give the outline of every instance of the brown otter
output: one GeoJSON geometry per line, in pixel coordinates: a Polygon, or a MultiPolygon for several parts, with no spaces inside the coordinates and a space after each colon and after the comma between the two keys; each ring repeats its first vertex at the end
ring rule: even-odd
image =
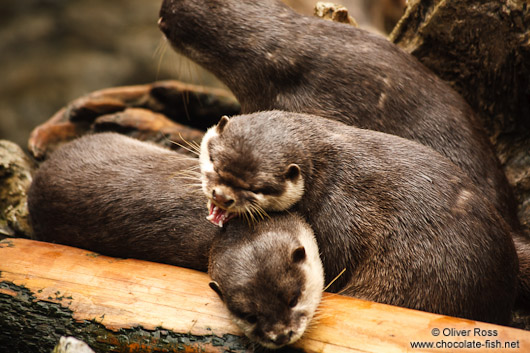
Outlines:
{"type": "Polygon", "coordinates": [[[232,314],[236,323],[250,339],[268,348],[277,348],[294,342],[300,338],[309,324],[320,301],[324,282],[324,276],[318,248],[311,228],[298,216],[290,214],[274,216],[257,224],[252,232],[231,230],[232,222],[227,227],[226,236],[216,237],[211,252],[209,273],[213,281],[210,285],[226,304],[232,314]]]}
{"type": "Polygon", "coordinates": [[[299,216],[292,214],[274,216],[251,229],[245,222],[235,220],[222,231],[205,220],[204,196],[200,190],[197,159],[113,133],[103,133],[83,137],[59,148],[40,168],[36,174],[28,196],[30,215],[37,239],[79,247],[113,256],[138,258],[192,268],[205,271],[208,267],[213,281],[212,286],[226,303],[236,323],[250,339],[267,347],[276,348],[292,343],[301,337],[320,303],[324,277],[316,243],[311,229],[299,216]]]}
{"type": "Polygon", "coordinates": [[[460,95],[412,56],[378,35],[347,25],[298,14],[277,0],[254,1],[224,0],[164,0],[160,12],[159,26],[174,48],[212,72],[231,89],[241,104],[242,113],[248,113],[275,109],[313,114],[355,126],[389,133],[422,143],[446,156],[470,176],[509,224],[518,226],[515,200],[491,145],[473,111],[460,95]]]}
{"type": "Polygon", "coordinates": [[[203,188],[216,215],[212,222],[226,219],[226,214],[285,209],[300,212],[313,229],[319,246],[327,282],[346,268],[346,272],[332,285],[331,290],[374,301],[443,314],[502,324],[509,321],[516,288],[517,259],[509,227],[466,174],[444,157],[424,145],[392,135],[347,126],[339,122],[305,114],[271,111],[220,119],[219,125],[208,130],[202,142],[200,158],[203,188]]]}
{"type": "Polygon", "coordinates": [[[197,204],[205,203],[197,182],[198,164],[196,159],[118,134],[102,133],[83,137],[72,142],[59,149],[41,165],[34,178],[28,194],[28,204],[31,221],[37,240],[51,241],[82,248],[117,257],[129,257],[166,263],[206,271],[210,244],[216,233],[215,227],[200,221],[200,215],[206,211],[197,204]],[[188,238],[193,234],[193,242],[188,238]]]}

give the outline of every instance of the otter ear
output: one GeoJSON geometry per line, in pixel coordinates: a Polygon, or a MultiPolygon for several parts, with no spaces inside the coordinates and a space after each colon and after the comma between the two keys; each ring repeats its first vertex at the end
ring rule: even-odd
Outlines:
{"type": "Polygon", "coordinates": [[[301,173],[301,171],[300,167],[296,164],[290,164],[287,168],[285,174],[286,178],[293,181],[299,177],[301,173]]]}
{"type": "Polygon", "coordinates": [[[225,116],[222,116],[217,125],[216,128],[218,134],[221,134],[229,120],[228,116],[224,115],[225,116]]]}
{"type": "Polygon", "coordinates": [[[306,257],[305,247],[301,246],[299,247],[293,251],[291,256],[294,263],[297,263],[303,261],[306,257]]]}
{"type": "Polygon", "coordinates": [[[214,290],[217,293],[221,300],[223,300],[223,296],[220,288],[218,283],[215,281],[211,281],[209,284],[210,288],[214,290]]]}

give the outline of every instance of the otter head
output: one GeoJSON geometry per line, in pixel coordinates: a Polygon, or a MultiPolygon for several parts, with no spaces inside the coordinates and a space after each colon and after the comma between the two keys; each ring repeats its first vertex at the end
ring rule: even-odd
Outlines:
{"type": "MultiPolygon", "coordinates": [[[[226,235],[212,248],[209,271],[212,280],[210,286],[227,306],[233,320],[249,339],[266,347],[275,349],[293,343],[301,337],[310,323],[320,303],[324,281],[324,276],[316,242],[311,229],[297,216],[291,214],[273,218],[259,223],[253,230],[253,235],[248,234],[248,226],[244,224],[240,229],[247,229],[243,235],[234,242],[229,239],[230,235],[226,235]]],[[[232,232],[233,225],[229,224],[226,233],[232,232]]],[[[238,225],[244,222],[233,222],[238,225]]]]}
{"type": "Polygon", "coordinates": [[[274,0],[251,1],[229,0],[163,0],[160,8],[158,26],[174,49],[204,67],[212,71],[226,83],[241,81],[242,70],[260,62],[259,60],[248,60],[249,56],[254,59],[258,57],[269,57],[267,54],[277,58],[278,38],[287,36],[291,33],[282,27],[285,18],[291,19],[298,14],[281,2],[274,0]],[[261,20],[262,16],[267,16],[267,21],[261,20]]]}
{"type": "Polygon", "coordinates": [[[270,140],[267,135],[253,130],[253,124],[240,124],[236,126],[232,120],[239,122],[247,117],[241,116],[230,119],[224,115],[217,125],[209,129],[202,140],[200,152],[200,162],[202,187],[203,191],[208,198],[209,221],[222,227],[227,221],[237,215],[244,215],[251,221],[264,218],[267,211],[280,211],[288,209],[300,200],[304,192],[304,181],[300,166],[295,162],[296,157],[283,150],[274,138],[274,134],[270,134],[270,140]]]}

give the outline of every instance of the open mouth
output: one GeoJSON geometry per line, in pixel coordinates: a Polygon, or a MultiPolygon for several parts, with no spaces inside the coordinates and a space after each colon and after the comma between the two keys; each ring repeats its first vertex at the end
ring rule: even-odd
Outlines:
{"type": "Polygon", "coordinates": [[[232,213],[219,207],[212,202],[210,200],[208,203],[209,213],[207,217],[207,219],[212,223],[222,228],[224,224],[236,216],[236,213],[232,213]]]}

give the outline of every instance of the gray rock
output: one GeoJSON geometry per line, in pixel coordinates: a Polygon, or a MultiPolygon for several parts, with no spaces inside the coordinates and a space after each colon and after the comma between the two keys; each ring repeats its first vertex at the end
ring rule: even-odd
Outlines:
{"type": "Polygon", "coordinates": [[[31,237],[32,231],[29,223],[27,205],[26,201],[27,197],[27,190],[31,184],[32,178],[31,172],[34,168],[34,164],[18,145],[12,142],[4,140],[0,140],[0,237],[7,236],[31,237]]]}
{"type": "Polygon", "coordinates": [[[52,353],[94,353],[94,351],[84,342],[77,339],[73,337],[65,337],[61,337],[59,343],[55,347],[52,353]]]}

